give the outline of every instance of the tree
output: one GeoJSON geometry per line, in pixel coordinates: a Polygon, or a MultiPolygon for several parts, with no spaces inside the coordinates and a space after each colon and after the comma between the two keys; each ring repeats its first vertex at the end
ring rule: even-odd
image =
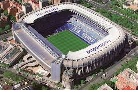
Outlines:
{"type": "Polygon", "coordinates": [[[102,69],[99,70],[102,72],[104,72],[104,70],[102,69]]]}
{"type": "Polygon", "coordinates": [[[78,85],[76,85],[75,84],[74,89],[78,89],[78,85]]]}
{"type": "Polygon", "coordinates": [[[8,40],[5,38],[2,40],[5,42],[8,40]]]}
{"type": "Polygon", "coordinates": [[[3,10],[5,11],[3,12],[5,16],[8,16],[8,11],[7,10],[3,10]]]}
{"type": "Polygon", "coordinates": [[[33,82],[32,85],[33,89],[36,90],[40,90],[42,86],[39,84],[35,82],[33,82]]]}
{"type": "Polygon", "coordinates": [[[48,90],[48,87],[46,86],[42,86],[42,90],[48,90]]]}
{"type": "Polygon", "coordinates": [[[106,84],[112,88],[115,89],[115,83],[111,81],[106,81],[106,84]]]}
{"type": "Polygon", "coordinates": [[[3,11],[4,10],[0,8],[0,16],[1,18],[1,14],[3,11]]]}
{"type": "Polygon", "coordinates": [[[81,80],[81,84],[84,84],[86,82],[83,80],[81,80]]]}
{"type": "Polygon", "coordinates": [[[138,41],[136,41],[136,45],[138,46],[138,41]]]}
{"type": "Polygon", "coordinates": [[[3,33],[3,29],[1,27],[0,29],[0,33],[3,33]]]}
{"type": "Polygon", "coordinates": [[[4,29],[4,31],[6,31],[10,29],[10,25],[6,25],[4,29]]]}
{"type": "Polygon", "coordinates": [[[22,0],[16,0],[21,4],[22,4],[22,0]]]}
{"type": "Polygon", "coordinates": [[[12,15],[8,16],[11,18],[9,19],[13,21],[16,22],[16,18],[12,15]]]}

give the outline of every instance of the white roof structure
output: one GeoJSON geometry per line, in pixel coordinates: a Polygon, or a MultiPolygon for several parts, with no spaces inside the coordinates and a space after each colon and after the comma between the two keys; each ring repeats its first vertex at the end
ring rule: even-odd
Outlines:
{"type": "Polygon", "coordinates": [[[77,4],[73,3],[62,3],[64,4],[60,4],[43,8],[40,10],[32,12],[24,16],[20,21],[22,20],[23,21],[27,23],[33,23],[36,19],[52,12],[58,11],[66,9],[75,10],[83,14],[84,14],[93,20],[97,22],[101,25],[105,27],[107,30],[108,28],[109,35],[104,38],[96,43],[93,44],[89,46],[84,49],[74,52],[70,52],[67,54],[67,58],[70,59],[71,59],[75,60],[87,57],[91,55],[92,54],[96,54],[100,52],[100,51],[104,52],[109,51],[110,48],[107,48],[105,47],[112,46],[110,47],[115,46],[120,42],[120,40],[124,39],[125,34],[124,33],[122,29],[118,26],[112,23],[111,21],[104,17],[94,11],[77,4]]]}
{"type": "Polygon", "coordinates": [[[96,90],[114,90],[112,88],[105,83],[105,84],[101,86],[96,90]]]}
{"type": "MultiPolygon", "coordinates": [[[[112,22],[108,19],[104,17],[92,10],[78,4],[74,3],[60,3],[62,4],[48,6],[39,10],[31,12],[22,17],[18,22],[32,23],[37,19],[44,16],[45,15],[53,12],[62,10],[67,9],[74,11],[76,11],[80,13],[85,15],[102,26],[108,31],[109,35],[108,35],[101,40],[85,48],[78,51],[73,52],[69,51],[70,52],[66,55],[66,59],[68,59],[78,61],[87,57],[95,58],[100,56],[112,50],[114,46],[115,47],[116,47],[125,40],[125,34],[122,29],[122,28],[117,25],[116,24],[112,22]]],[[[42,54],[36,54],[37,53],[38,53],[38,50],[36,50],[35,53],[36,55],[40,55],[39,56],[42,54]]],[[[56,59],[52,56],[50,56],[52,60],[56,59]]],[[[27,46],[29,50],[30,49],[32,48],[27,46]]],[[[44,59],[40,57],[42,61],[44,60],[44,59]]],[[[45,51],[41,51],[45,53],[47,52],[45,51]]],[[[45,55],[43,53],[44,57],[45,59],[45,55]]],[[[35,45],[39,45],[39,46],[41,45],[37,44],[35,45]]],[[[36,40],[35,43],[37,43],[36,40]]],[[[17,32],[16,34],[18,34],[17,32]]],[[[32,43],[31,41],[30,43],[32,43]]],[[[28,44],[27,42],[26,44],[28,44]]],[[[32,51],[34,51],[33,49],[32,51]]],[[[48,53],[47,55],[49,55],[48,53]]]]}

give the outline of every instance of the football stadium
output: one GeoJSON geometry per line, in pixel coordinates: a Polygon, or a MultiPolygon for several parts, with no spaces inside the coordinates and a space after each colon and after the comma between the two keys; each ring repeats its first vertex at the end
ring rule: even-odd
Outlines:
{"type": "Polygon", "coordinates": [[[27,51],[31,54],[38,60],[45,70],[49,71],[51,75],[51,79],[54,81],[58,81],[59,83],[63,77],[64,76],[69,76],[69,78],[75,79],[90,73],[95,70],[106,65],[107,65],[112,62],[115,57],[124,49],[127,37],[125,33],[123,32],[122,28],[108,19],[99,14],[92,10],[78,4],[74,3],[60,3],[62,4],[48,6],[39,10],[31,12],[22,17],[19,21],[13,24],[13,32],[14,38],[18,43],[22,44],[27,51]]]}

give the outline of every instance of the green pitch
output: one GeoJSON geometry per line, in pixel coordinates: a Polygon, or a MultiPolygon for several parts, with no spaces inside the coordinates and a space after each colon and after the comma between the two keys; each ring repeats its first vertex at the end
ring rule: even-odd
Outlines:
{"type": "Polygon", "coordinates": [[[69,31],[65,30],[67,31],[60,32],[47,38],[49,42],[50,42],[56,47],[64,54],[66,54],[70,51],[77,51],[82,49],[88,46],[90,44],[88,44],[75,35],[69,31]]]}

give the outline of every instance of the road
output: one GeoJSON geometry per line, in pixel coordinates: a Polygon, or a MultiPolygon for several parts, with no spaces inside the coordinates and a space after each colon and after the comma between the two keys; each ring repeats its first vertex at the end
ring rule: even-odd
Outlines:
{"type": "Polygon", "coordinates": [[[117,72],[117,70],[121,68],[124,63],[128,63],[126,62],[128,58],[129,59],[135,56],[136,55],[138,55],[138,47],[136,47],[130,51],[126,56],[119,61],[117,62],[113,65],[105,70],[106,73],[107,71],[107,75],[104,79],[100,78],[102,77],[102,74],[98,76],[94,79],[84,85],[79,89],[82,90],[88,90],[92,84],[94,84],[104,81],[105,79],[108,80],[112,77],[113,77],[115,72],[117,72]]]}

